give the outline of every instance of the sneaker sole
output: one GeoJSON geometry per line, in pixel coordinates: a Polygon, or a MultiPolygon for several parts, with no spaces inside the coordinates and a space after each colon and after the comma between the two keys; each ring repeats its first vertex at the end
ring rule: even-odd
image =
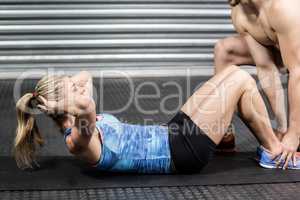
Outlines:
{"type": "MultiPolygon", "coordinates": [[[[260,166],[264,168],[271,169],[280,169],[280,167],[278,167],[271,165],[273,166],[261,163],[259,163],[260,166]]],[[[289,168],[287,169],[294,170],[299,170],[300,168],[298,167],[291,167],[293,168],[289,168]]]]}

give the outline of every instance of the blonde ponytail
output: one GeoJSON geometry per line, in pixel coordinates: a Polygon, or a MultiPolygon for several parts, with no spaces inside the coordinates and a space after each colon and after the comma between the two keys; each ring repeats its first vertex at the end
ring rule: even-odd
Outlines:
{"type": "MultiPolygon", "coordinates": [[[[61,100],[63,97],[63,83],[65,76],[52,75],[54,76],[44,76],[37,84],[33,93],[28,93],[19,99],[16,105],[17,116],[17,120],[18,124],[17,127],[15,140],[14,145],[14,153],[15,159],[19,168],[23,169],[30,168],[34,168],[33,164],[37,165],[36,158],[36,152],[37,148],[43,145],[44,141],[39,131],[34,115],[37,110],[38,106],[43,104],[39,99],[39,96],[41,96],[48,100],[57,101],[61,100]]],[[[43,111],[48,115],[49,115],[59,126],[64,119],[58,114],[50,114],[46,111],[43,111]]]]}
{"type": "Polygon", "coordinates": [[[36,163],[36,148],[43,145],[44,141],[40,133],[36,124],[36,121],[30,108],[32,107],[32,101],[34,97],[32,93],[27,93],[20,99],[18,101],[16,105],[17,115],[18,127],[17,125],[16,136],[14,146],[14,154],[18,167],[22,169],[29,168],[33,168],[33,163],[36,163]]]}

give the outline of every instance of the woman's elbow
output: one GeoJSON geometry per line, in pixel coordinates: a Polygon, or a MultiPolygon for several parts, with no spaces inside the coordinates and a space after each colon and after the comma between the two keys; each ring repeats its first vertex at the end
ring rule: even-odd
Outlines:
{"type": "Polygon", "coordinates": [[[78,112],[79,114],[84,113],[89,113],[94,111],[96,107],[94,100],[92,98],[83,96],[78,98],[76,108],[77,106],[78,112]]]}
{"type": "Polygon", "coordinates": [[[81,76],[88,80],[89,79],[93,78],[92,77],[91,73],[87,71],[81,71],[80,74],[81,76]]]}

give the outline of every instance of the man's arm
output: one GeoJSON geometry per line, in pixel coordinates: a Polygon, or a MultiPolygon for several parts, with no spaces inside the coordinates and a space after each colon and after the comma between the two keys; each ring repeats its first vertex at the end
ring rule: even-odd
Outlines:
{"type": "MultiPolygon", "coordinates": [[[[300,137],[300,13],[297,6],[298,4],[300,7],[300,3],[297,3],[297,5],[292,5],[290,6],[285,4],[280,0],[273,8],[272,12],[272,16],[274,16],[272,20],[272,25],[276,32],[278,37],[281,53],[284,63],[288,68],[290,74],[289,77],[289,84],[288,88],[289,100],[289,108],[290,112],[289,117],[289,131],[299,135],[300,137]]],[[[296,2],[295,0],[291,2],[296,2]]]]}
{"type": "Polygon", "coordinates": [[[257,74],[263,90],[267,96],[275,116],[278,124],[277,127],[277,131],[284,134],[287,130],[287,117],[285,108],[285,104],[284,91],[281,83],[279,70],[276,65],[271,51],[266,47],[257,42],[253,37],[249,35],[245,35],[244,37],[248,45],[250,53],[252,56],[257,68],[257,74]]]}
{"type": "Polygon", "coordinates": [[[295,154],[291,151],[296,151],[299,145],[300,131],[300,19],[300,13],[298,9],[300,5],[300,1],[292,0],[288,3],[280,0],[275,2],[271,9],[269,18],[273,28],[277,34],[280,48],[282,56],[284,63],[288,68],[290,74],[289,77],[288,89],[289,105],[289,126],[287,134],[284,137],[282,141],[286,148],[289,148],[291,152],[285,152],[282,157],[282,159],[286,160],[286,166],[289,160],[293,157],[295,162],[295,154]]]}

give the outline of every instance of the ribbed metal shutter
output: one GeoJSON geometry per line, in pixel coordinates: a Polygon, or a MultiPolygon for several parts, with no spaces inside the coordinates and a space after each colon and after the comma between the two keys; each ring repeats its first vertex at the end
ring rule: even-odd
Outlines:
{"type": "Polygon", "coordinates": [[[54,67],[60,69],[90,69],[135,68],[142,69],[151,68],[155,69],[172,67],[205,66],[212,66],[213,46],[217,39],[233,33],[233,28],[231,24],[229,7],[226,0],[0,0],[0,71],[11,71],[29,69],[43,69],[49,67],[54,67]]]}

